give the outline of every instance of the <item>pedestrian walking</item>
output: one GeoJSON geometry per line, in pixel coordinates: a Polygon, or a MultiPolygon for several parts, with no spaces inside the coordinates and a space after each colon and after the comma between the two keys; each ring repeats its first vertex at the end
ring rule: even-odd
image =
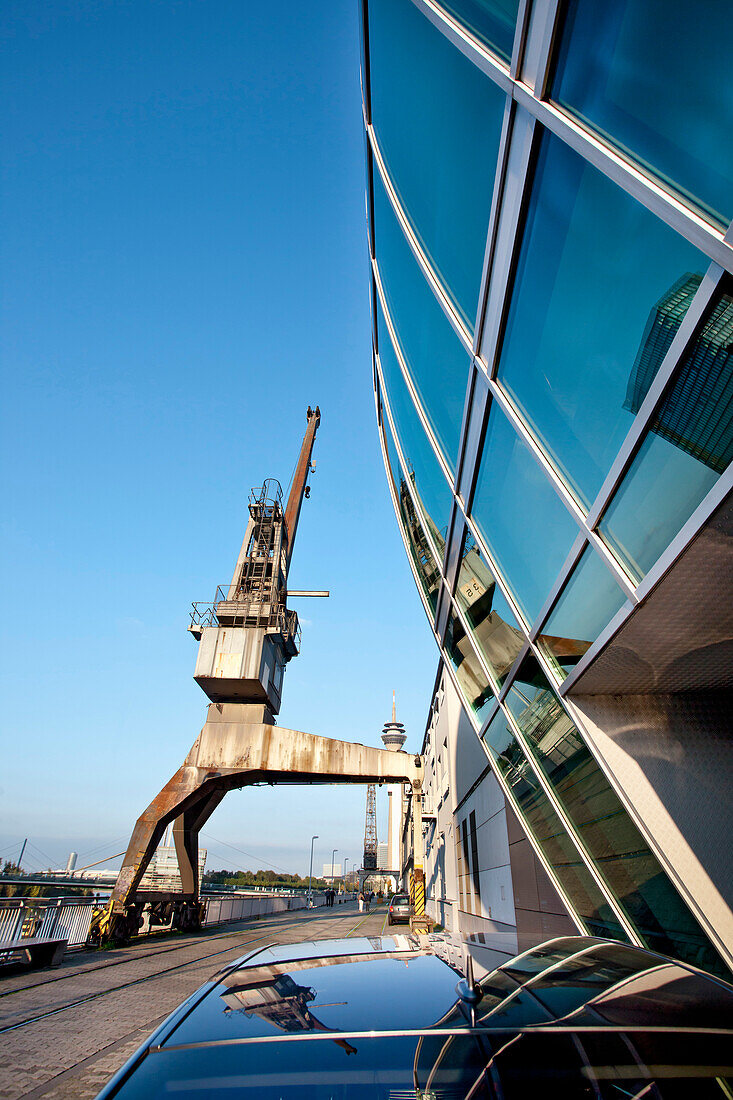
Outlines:
{"type": "Polygon", "coordinates": [[[360,891],[358,895],[358,902],[359,912],[363,912],[365,899],[363,892],[360,891]]]}

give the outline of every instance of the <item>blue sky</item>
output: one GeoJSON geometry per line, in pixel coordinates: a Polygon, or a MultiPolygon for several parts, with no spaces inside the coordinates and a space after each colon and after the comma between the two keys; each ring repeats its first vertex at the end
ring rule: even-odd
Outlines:
{"type": "MultiPolygon", "coordinates": [[[[13,855],[27,834],[29,868],[64,861],[71,847],[90,860],[124,848],[135,818],[179,765],[205,719],[205,698],[192,679],[196,648],[185,630],[190,601],[211,599],[216,586],[229,578],[243,533],[248,489],[269,475],[290,481],[309,403],[322,405],[312,496],[303,509],[291,579],[293,587],[330,587],[331,600],[302,602],[303,649],[286,674],[281,725],[375,744],[395,689],[412,750],[421,742],[437,656],[399,538],[379,452],[372,399],[356,0],[311,5],[277,0],[270,3],[57,0],[50,4],[7,2],[1,14],[5,58],[0,93],[6,106],[0,254],[3,282],[2,554],[5,600],[2,628],[3,766],[0,776],[0,856],[13,855]]],[[[364,789],[332,788],[250,789],[229,795],[206,828],[210,866],[276,866],[306,872],[310,833],[319,833],[315,863],[360,855],[364,818],[364,789]]]]}

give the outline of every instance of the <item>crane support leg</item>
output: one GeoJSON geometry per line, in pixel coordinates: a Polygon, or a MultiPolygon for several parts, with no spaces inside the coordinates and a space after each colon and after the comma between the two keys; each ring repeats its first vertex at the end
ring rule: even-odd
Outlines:
{"type": "Polygon", "coordinates": [[[276,726],[266,721],[251,721],[257,711],[263,716],[264,709],[245,704],[211,704],[206,723],[181,767],[141,815],[136,824],[114,890],[103,931],[115,934],[115,925],[124,939],[134,931],[147,897],[138,886],[168,823],[174,821],[174,835],[181,873],[179,900],[195,906],[198,902],[198,832],[228,791],[257,783],[359,783],[409,783],[419,790],[423,775],[423,760],[418,756],[341,741],[276,726]]]}
{"type": "Polygon", "coordinates": [[[174,821],[173,834],[181,877],[181,890],[183,894],[197,896],[200,888],[198,868],[199,845],[198,840],[199,832],[224,797],[226,789],[216,788],[210,794],[188,809],[174,821]]]}

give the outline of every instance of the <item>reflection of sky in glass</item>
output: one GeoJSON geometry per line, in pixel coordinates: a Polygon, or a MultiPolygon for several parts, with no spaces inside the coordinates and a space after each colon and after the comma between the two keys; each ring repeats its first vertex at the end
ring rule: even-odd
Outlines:
{"type": "MultiPolygon", "coordinates": [[[[629,380],[646,333],[647,322],[656,304],[684,274],[702,272],[708,262],[689,244],[551,134],[543,138],[502,350],[498,374],[562,471],[587,505],[593,500],[634,417],[624,406],[629,380]]],[[[678,326],[692,297],[688,297],[669,323],[678,326]]],[[[646,389],[662,359],[656,355],[646,389]]]]}
{"type": "Polygon", "coordinates": [[[495,401],[491,411],[472,510],[472,515],[519,605],[531,623],[543,605],[577,533],[577,527],[527,446],[517,435],[495,401]]]}
{"type": "Polygon", "coordinates": [[[441,6],[449,12],[469,29],[480,40],[492,50],[508,61],[511,57],[519,0],[441,0],[441,6]]]}
{"type": "Polygon", "coordinates": [[[589,545],[583,553],[553,611],[545,625],[539,640],[554,665],[565,674],[569,671],[625,602],[625,594],[597,553],[589,545]]]}
{"type": "Polygon", "coordinates": [[[415,488],[424,508],[425,513],[440,536],[437,542],[438,549],[443,549],[452,500],[451,490],[421,424],[402,374],[379,303],[377,307],[378,341],[379,353],[389,403],[400,444],[408,466],[408,475],[413,475],[415,488]]]}
{"type": "Polygon", "coordinates": [[[678,532],[718,478],[718,473],[654,432],[649,432],[639,452],[599,525],[599,531],[636,579],[641,580],[678,532]]]}
{"type": "Polygon", "coordinates": [[[616,143],[715,212],[727,223],[733,214],[733,66],[731,60],[733,29],[729,7],[718,0],[696,0],[694,6],[680,0],[611,0],[572,0],[561,39],[561,48],[553,94],[562,103],[574,109],[616,143]]]}
{"type": "Polygon", "coordinates": [[[455,467],[468,375],[469,357],[430,289],[408,245],[376,172],[374,186],[374,207],[377,259],[391,317],[394,323],[403,353],[426,413],[451,470],[455,467]]]}
{"type": "Polygon", "coordinates": [[[494,178],[505,99],[504,93],[450,43],[409,0],[371,0],[368,4],[372,117],[379,145],[402,205],[435,270],[469,329],[474,326],[490,206],[489,189],[494,178]]]}

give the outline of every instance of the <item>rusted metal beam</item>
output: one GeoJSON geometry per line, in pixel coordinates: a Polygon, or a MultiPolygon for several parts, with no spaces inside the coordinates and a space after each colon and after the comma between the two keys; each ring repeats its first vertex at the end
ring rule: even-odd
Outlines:
{"type": "Polygon", "coordinates": [[[320,423],[320,409],[318,405],[314,411],[309,405],[307,412],[307,426],[285,512],[285,523],[288,535],[287,560],[289,565],[292,555],[301,507],[311,460],[313,446],[317,429],[320,423]]]}
{"type": "Polygon", "coordinates": [[[198,832],[227,791],[258,783],[338,784],[409,783],[414,791],[422,784],[423,768],[421,757],[333,739],[252,720],[254,709],[245,704],[210,704],[207,721],[184,762],[137,821],[112,896],[113,911],[121,913],[134,901],[137,888],[169,821],[181,822],[173,829],[182,872],[182,896],[198,896],[197,872],[198,832]]]}

